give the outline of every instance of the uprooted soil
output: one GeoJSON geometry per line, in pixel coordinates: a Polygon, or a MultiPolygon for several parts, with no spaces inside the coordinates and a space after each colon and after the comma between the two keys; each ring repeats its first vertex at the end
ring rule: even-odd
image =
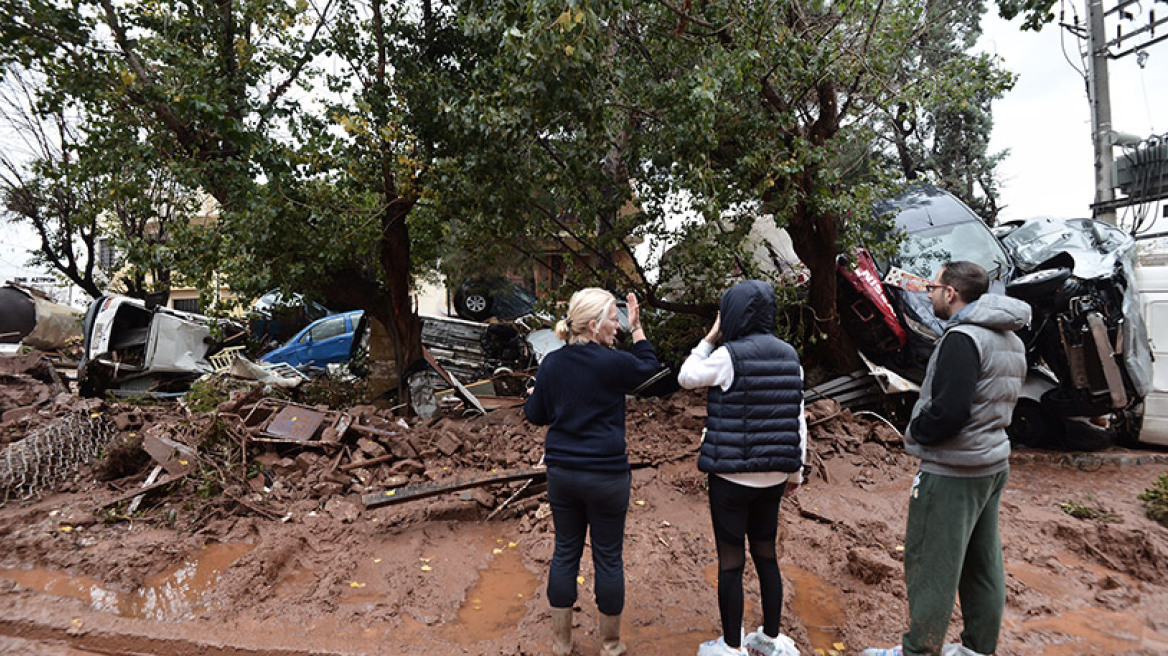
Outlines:
{"type": "MultiPolygon", "coordinates": [[[[500,483],[367,509],[365,495],[409,484],[439,482],[529,467],[539,461],[543,430],[524,422],[520,408],[402,423],[371,407],[351,409],[363,424],[383,431],[327,448],[253,444],[239,482],[233,481],[229,462],[202,468],[150,493],[130,515],[126,496],[142,484],[152,463],[132,456],[134,440],[152,432],[198,447],[210,430],[238,436],[223,418],[170,406],[85,406],[88,417],[108,422],[118,436],[98,458],[29,500],[10,499],[0,510],[0,654],[279,654],[544,654],[549,636],[544,581],[554,539],[541,481],[500,483]],[[381,457],[379,464],[348,466],[381,457]]],[[[1062,454],[1016,452],[1001,511],[1009,599],[998,655],[1168,654],[1168,529],[1146,518],[1137,497],[1168,465],[1162,453],[1110,450],[1075,461],[1062,454]],[[1092,510],[1095,519],[1075,519],[1059,503],[1092,510]]],[[[902,542],[908,493],[915,468],[897,431],[878,417],[854,415],[825,401],[809,408],[813,450],[811,479],[781,509],[780,551],[785,593],[782,626],[804,654],[857,653],[865,646],[898,644],[906,615],[902,542]]],[[[635,468],[625,550],[628,601],[622,624],[631,655],[693,654],[699,642],[719,634],[714,551],[702,474],[697,473],[695,451],[704,415],[704,395],[682,392],[667,398],[630,401],[627,438],[635,468]]],[[[585,552],[574,635],[577,655],[598,653],[591,565],[585,552]]],[[[13,417],[5,435],[42,430],[77,404],[62,396],[13,417]]],[[[757,586],[747,565],[747,628],[760,622],[757,586]]]]}

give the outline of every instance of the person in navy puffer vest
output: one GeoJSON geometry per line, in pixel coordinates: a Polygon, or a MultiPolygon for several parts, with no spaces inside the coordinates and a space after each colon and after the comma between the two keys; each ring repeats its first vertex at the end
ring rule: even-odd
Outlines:
{"type": "Polygon", "coordinates": [[[642,330],[637,299],[630,293],[627,299],[628,320],[633,343],[627,352],[612,349],[620,325],[614,296],[601,288],[586,288],[572,295],[566,320],[557,323],[556,334],[568,344],[548,354],[540,364],[534,388],[525,404],[525,415],[532,424],[549,426],[545,440],[548,500],[552,511],[555,541],[546,594],[551,608],[553,655],[566,656],[571,653],[572,608],[577,598],[577,578],[586,536],[590,532],[595,578],[595,599],[600,615],[601,653],[605,656],[620,656],[627,651],[620,639],[620,626],[625,597],[623,542],[632,481],[625,436],[626,396],[651,377],[660,368],[654,349],[642,330]]]}
{"type": "Polygon", "coordinates": [[[783,496],[792,494],[801,483],[807,432],[803,412],[803,372],[796,349],[774,335],[776,304],[773,287],[765,281],[747,280],[724,292],[717,319],[706,337],[695,347],[679,372],[679,384],[687,389],[708,388],[708,415],[698,463],[699,470],[709,474],[709,501],[718,554],[718,602],[724,635],[699,646],[698,656],[723,656],[746,653],[766,656],[799,654],[792,640],[779,632],[783,590],[776,552],[779,504],[783,496]],[[761,587],[763,626],[742,638],[744,597],[742,582],[747,538],[761,587]]]}

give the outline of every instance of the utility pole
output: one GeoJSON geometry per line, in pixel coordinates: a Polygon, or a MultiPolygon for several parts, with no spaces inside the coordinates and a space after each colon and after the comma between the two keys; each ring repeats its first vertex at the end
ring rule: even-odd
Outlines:
{"type": "Polygon", "coordinates": [[[1113,137],[1108,70],[1108,45],[1105,33],[1104,11],[1101,0],[1088,0],[1088,93],[1091,109],[1091,122],[1094,152],[1095,188],[1093,211],[1094,218],[1115,225],[1117,221],[1115,208],[1111,202],[1116,198],[1112,179],[1113,137]]]}

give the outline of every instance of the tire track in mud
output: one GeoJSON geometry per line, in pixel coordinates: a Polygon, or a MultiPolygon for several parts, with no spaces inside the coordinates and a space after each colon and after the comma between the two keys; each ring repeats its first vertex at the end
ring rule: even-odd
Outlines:
{"type": "Polygon", "coordinates": [[[166,654],[170,656],[353,656],[354,652],[307,650],[272,647],[249,647],[215,644],[190,639],[149,636],[107,629],[87,631],[82,634],[71,634],[70,629],[26,620],[0,619],[0,635],[19,639],[23,641],[57,646],[64,645],[71,649],[113,656],[141,656],[145,654],[166,654]]]}
{"type": "MultiPolygon", "coordinates": [[[[6,598],[0,606],[0,637],[7,637],[44,647],[43,651],[25,652],[30,656],[79,652],[118,656],[164,655],[169,656],[353,656],[368,652],[312,648],[298,648],[279,645],[231,644],[232,629],[226,626],[176,625],[149,624],[149,629],[143,630],[137,626],[140,622],[83,611],[64,603],[58,603],[41,595],[31,595],[36,598],[37,611],[28,612],[19,599],[6,598]],[[158,635],[157,632],[173,632],[173,635],[158,635]]],[[[18,595],[27,601],[30,595],[18,595]]]]}

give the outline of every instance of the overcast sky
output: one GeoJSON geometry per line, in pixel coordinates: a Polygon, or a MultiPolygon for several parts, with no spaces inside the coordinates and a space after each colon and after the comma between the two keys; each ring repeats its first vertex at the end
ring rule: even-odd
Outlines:
{"type": "MultiPolygon", "coordinates": [[[[990,146],[995,150],[1009,149],[1010,153],[999,169],[1002,180],[1002,219],[1018,219],[1039,215],[1049,215],[1062,218],[1088,216],[1094,196],[1093,159],[1090,131],[1090,113],[1083,76],[1071,66],[1081,67],[1078,41],[1056,25],[1048,25],[1039,33],[1019,31],[1018,22],[1005,23],[992,10],[983,23],[985,35],[978,46],[1003,58],[1006,67],[1020,76],[1014,89],[994,106],[995,125],[990,146]]],[[[1145,67],[1141,69],[1134,55],[1110,62],[1110,91],[1114,129],[1143,137],[1168,133],[1168,40],[1150,47],[1145,67]]],[[[27,233],[19,235],[10,225],[0,225],[0,280],[33,273],[23,268],[29,241],[27,233]]],[[[1073,3],[1067,3],[1067,21],[1073,20],[1069,9],[1073,3]]],[[[1085,5],[1078,6],[1081,16],[1085,5]]]]}
{"type": "MultiPolygon", "coordinates": [[[[1008,24],[994,13],[985,17],[980,47],[1002,57],[1007,68],[1019,75],[1015,88],[993,106],[994,126],[990,145],[994,151],[1009,149],[1010,154],[999,168],[1002,185],[1003,219],[1020,219],[1038,215],[1049,215],[1062,218],[1090,216],[1090,205],[1094,199],[1094,177],[1090,114],[1077,39],[1056,25],[1047,25],[1040,33],[1020,32],[1017,20],[1008,24]]],[[[1151,46],[1142,70],[1133,55],[1109,62],[1110,88],[1113,129],[1144,138],[1168,131],[1168,41],[1151,46]]],[[[1067,22],[1073,21],[1068,3],[1067,22]]]]}

